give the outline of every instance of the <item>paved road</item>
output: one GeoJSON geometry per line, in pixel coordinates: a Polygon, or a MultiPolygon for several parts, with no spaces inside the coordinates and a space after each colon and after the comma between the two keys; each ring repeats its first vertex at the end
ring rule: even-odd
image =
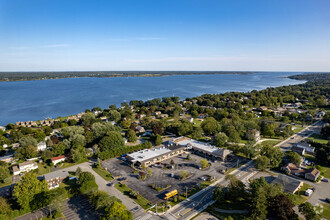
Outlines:
{"type": "Polygon", "coordinates": [[[310,136],[314,133],[318,133],[320,131],[320,127],[325,123],[321,121],[318,121],[313,124],[305,128],[301,131],[285,140],[281,142],[274,146],[279,146],[282,150],[284,152],[290,150],[294,143],[297,143],[305,139],[310,136]]]}
{"type": "Polygon", "coordinates": [[[128,197],[124,195],[113,186],[110,187],[106,185],[110,182],[105,180],[95,172],[92,168],[93,162],[88,161],[90,162],[87,162],[70,167],[64,169],[62,170],[70,171],[74,171],[79,167],[83,170],[81,171],[86,171],[92,173],[95,177],[96,182],[100,190],[107,192],[108,192],[109,195],[114,196],[121,200],[123,204],[127,207],[128,210],[133,212],[133,215],[134,219],[146,220],[149,219],[157,219],[157,217],[152,215],[149,213],[145,213],[143,208],[136,203],[136,202],[132,200],[128,197]]]}
{"type": "MultiPolygon", "coordinates": [[[[213,191],[215,188],[215,186],[211,186],[196,194],[172,208],[169,212],[165,214],[165,217],[172,220],[177,219],[189,219],[196,215],[203,210],[209,205],[213,203],[212,198],[213,191]]],[[[292,136],[276,145],[280,147],[284,152],[291,149],[293,143],[297,143],[308,137],[314,133],[318,133],[320,126],[324,125],[322,121],[318,121],[311,125],[307,127],[298,133],[292,136]]],[[[245,183],[247,183],[249,178],[256,174],[258,172],[253,169],[253,165],[252,161],[247,164],[236,170],[231,173],[232,174],[245,183]]],[[[218,184],[226,185],[225,179],[221,179],[216,183],[218,184]]],[[[327,189],[327,187],[322,187],[322,189],[327,189]]],[[[311,200],[314,198],[311,196],[311,200]]]]}
{"type": "MultiPolygon", "coordinates": [[[[213,184],[199,192],[190,197],[186,200],[173,207],[170,211],[165,214],[165,217],[172,220],[177,219],[189,219],[191,218],[203,210],[209,205],[214,203],[213,198],[213,191],[216,189],[217,185],[227,185],[228,181],[227,182],[224,177],[217,181],[213,184]]],[[[250,169],[254,166],[252,160],[246,164],[231,173],[231,174],[236,176],[238,179],[243,180],[251,173],[250,169]]]]}

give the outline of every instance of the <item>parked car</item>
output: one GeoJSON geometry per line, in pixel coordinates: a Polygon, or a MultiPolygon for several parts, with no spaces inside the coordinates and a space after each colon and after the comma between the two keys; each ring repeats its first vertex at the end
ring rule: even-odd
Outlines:
{"type": "Polygon", "coordinates": [[[321,180],[321,181],[326,182],[328,182],[328,179],[324,178],[322,179],[321,180]]]}
{"type": "Polygon", "coordinates": [[[326,198],[325,201],[328,203],[330,203],[330,198],[326,198]]]}
{"type": "Polygon", "coordinates": [[[106,185],[108,186],[112,186],[114,184],[111,182],[106,185]]]}

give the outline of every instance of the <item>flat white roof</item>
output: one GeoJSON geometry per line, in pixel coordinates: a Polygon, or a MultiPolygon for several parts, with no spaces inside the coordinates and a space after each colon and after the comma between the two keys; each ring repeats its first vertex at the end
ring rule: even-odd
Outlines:
{"type": "Polygon", "coordinates": [[[171,152],[171,150],[165,147],[159,147],[157,148],[141,150],[140,151],[129,154],[127,155],[132,158],[133,158],[132,162],[136,162],[137,161],[141,162],[149,159],[152,158],[159,156],[163,154],[171,152]]]}
{"type": "Polygon", "coordinates": [[[178,144],[181,145],[187,146],[191,146],[195,148],[197,148],[201,150],[206,151],[210,153],[215,153],[215,152],[220,150],[220,149],[212,145],[202,142],[197,141],[192,139],[184,138],[176,138],[178,139],[174,139],[173,142],[178,144]]]}

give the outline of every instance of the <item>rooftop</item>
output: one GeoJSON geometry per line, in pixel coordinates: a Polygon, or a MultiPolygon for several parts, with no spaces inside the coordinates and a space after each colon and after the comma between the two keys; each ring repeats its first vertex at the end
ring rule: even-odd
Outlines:
{"type": "Polygon", "coordinates": [[[147,160],[161,155],[167,153],[171,152],[171,150],[165,147],[158,147],[160,148],[155,148],[151,149],[141,150],[137,152],[132,153],[128,155],[129,157],[133,158],[132,162],[136,162],[137,161],[141,162],[147,160]]]}
{"type": "Polygon", "coordinates": [[[205,151],[211,154],[217,154],[222,156],[225,150],[209,144],[207,143],[196,141],[197,140],[190,139],[186,137],[180,137],[175,139],[171,142],[173,142],[180,145],[189,146],[196,148],[200,150],[205,151]]]}
{"type": "Polygon", "coordinates": [[[68,171],[60,170],[46,174],[43,176],[46,181],[49,180],[59,177],[65,178],[69,176],[69,175],[68,171]]]}
{"type": "Polygon", "coordinates": [[[62,156],[52,157],[51,160],[53,161],[66,158],[66,156],[64,155],[60,155],[62,156]]]}
{"type": "Polygon", "coordinates": [[[281,174],[271,183],[277,184],[281,184],[282,185],[285,192],[293,193],[300,185],[302,181],[297,180],[291,177],[281,174]]]}

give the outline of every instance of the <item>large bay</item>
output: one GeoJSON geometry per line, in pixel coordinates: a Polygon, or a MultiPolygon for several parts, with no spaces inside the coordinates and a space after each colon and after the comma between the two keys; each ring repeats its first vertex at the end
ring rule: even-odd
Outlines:
{"type": "Polygon", "coordinates": [[[283,77],[298,74],[293,73],[265,72],[246,75],[223,74],[215,75],[180,75],[161,77],[139,77],[117,78],[76,78],[32,81],[0,82],[0,92],[1,96],[0,105],[0,125],[4,125],[18,121],[41,120],[48,117],[53,118],[75,114],[94,107],[98,107],[105,108],[112,104],[118,105],[124,101],[135,100],[146,100],[154,98],[159,98],[171,96],[178,96],[182,99],[188,97],[195,97],[206,93],[211,94],[222,93],[230,91],[237,91],[244,92],[254,90],[260,90],[269,87],[275,87],[303,83],[303,82],[283,77]]]}

